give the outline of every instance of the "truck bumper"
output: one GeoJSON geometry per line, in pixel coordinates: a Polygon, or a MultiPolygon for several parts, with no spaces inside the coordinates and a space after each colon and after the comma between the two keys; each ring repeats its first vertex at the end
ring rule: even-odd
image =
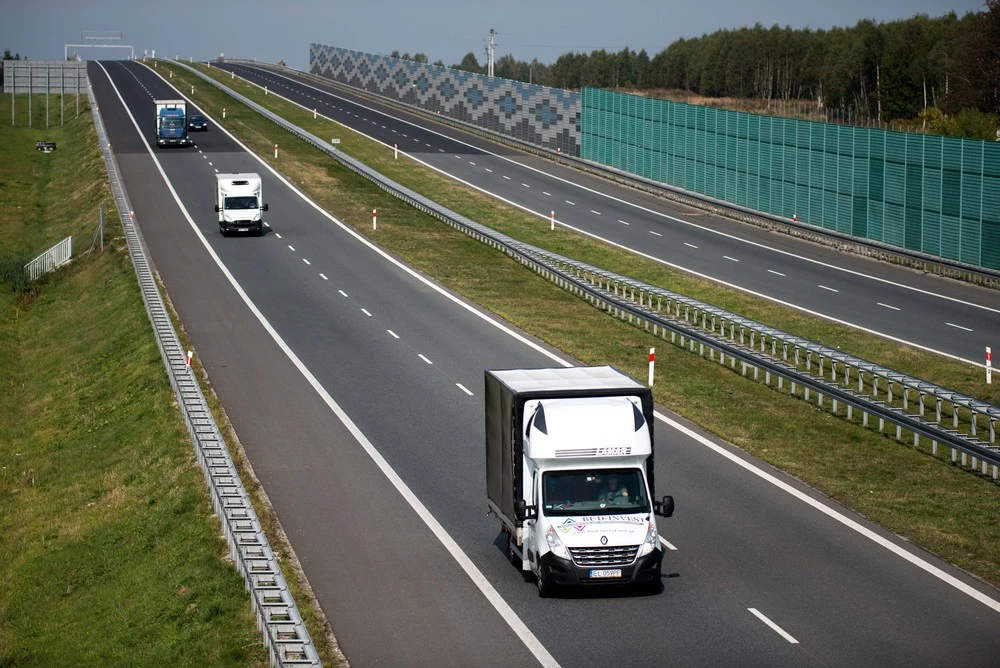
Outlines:
{"type": "Polygon", "coordinates": [[[626,585],[650,585],[654,582],[659,582],[661,574],[662,550],[657,549],[647,555],[639,558],[630,565],[621,566],[621,577],[607,578],[591,578],[591,567],[580,567],[571,560],[562,559],[549,552],[540,558],[539,565],[548,581],[561,586],[626,585]]]}

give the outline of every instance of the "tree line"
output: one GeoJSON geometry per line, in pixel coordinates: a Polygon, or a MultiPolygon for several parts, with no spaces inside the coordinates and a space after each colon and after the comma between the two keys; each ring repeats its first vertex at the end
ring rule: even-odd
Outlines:
{"type": "MultiPolygon", "coordinates": [[[[985,10],[959,17],[953,12],[934,18],[922,13],[905,20],[881,23],[866,19],[849,28],[818,30],[755,26],[719,31],[696,38],[677,40],[651,58],[646,52],[625,48],[618,52],[565,53],[550,64],[520,61],[508,54],[495,61],[494,74],[499,77],[568,89],[595,87],[645,91],[667,89],[705,97],[757,99],[767,102],[807,100],[817,109],[840,110],[839,119],[870,119],[875,125],[915,118],[925,130],[947,131],[948,115],[966,114],[966,121],[983,127],[959,134],[993,134],[1000,111],[1000,0],[985,0],[985,10]]],[[[482,73],[486,71],[471,51],[453,68],[482,73]]],[[[412,59],[427,63],[427,56],[418,53],[412,59]]]]}

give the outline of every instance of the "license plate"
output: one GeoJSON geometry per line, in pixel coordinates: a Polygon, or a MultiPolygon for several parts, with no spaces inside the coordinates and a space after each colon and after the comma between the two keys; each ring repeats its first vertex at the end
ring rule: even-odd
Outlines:
{"type": "Polygon", "coordinates": [[[249,228],[245,227],[241,227],[236,229],[240,232],[245,232],[249,231],[249,228]]]}
{"type": "Polygon", "coordinates": [[[590,578],[618,578],[622,577],[622,573],[621,569],[592,569],[590,572],[590,578]]]}

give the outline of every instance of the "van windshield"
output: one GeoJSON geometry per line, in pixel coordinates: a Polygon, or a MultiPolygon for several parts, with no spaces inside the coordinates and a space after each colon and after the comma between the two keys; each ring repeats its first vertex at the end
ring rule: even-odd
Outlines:
{"type": "Polygon", "coordinates": [[[618,514],[648,512],[649,508],[643,473],[639,468],[551,471],[543,474],[542,507],[546,516],[590,514],[618,514]]]}
{"type": "Polygon", "coordinates": [[[224,197],[224,210],[253,209],[258,208],[257,203],[257,198],[254,196],[236,196],[232,197],[224,197]]]}

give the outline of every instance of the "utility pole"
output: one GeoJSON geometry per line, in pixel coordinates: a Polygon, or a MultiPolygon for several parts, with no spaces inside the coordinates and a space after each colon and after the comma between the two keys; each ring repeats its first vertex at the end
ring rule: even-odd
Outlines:
{"type": "Polygon", "coordinates": [[[494,75],[494,57],[495,43],[494,39],[496,34],[493,28],[490,28],[486,51],[487,59],[488,76],[493,77],[494,75]]]}

